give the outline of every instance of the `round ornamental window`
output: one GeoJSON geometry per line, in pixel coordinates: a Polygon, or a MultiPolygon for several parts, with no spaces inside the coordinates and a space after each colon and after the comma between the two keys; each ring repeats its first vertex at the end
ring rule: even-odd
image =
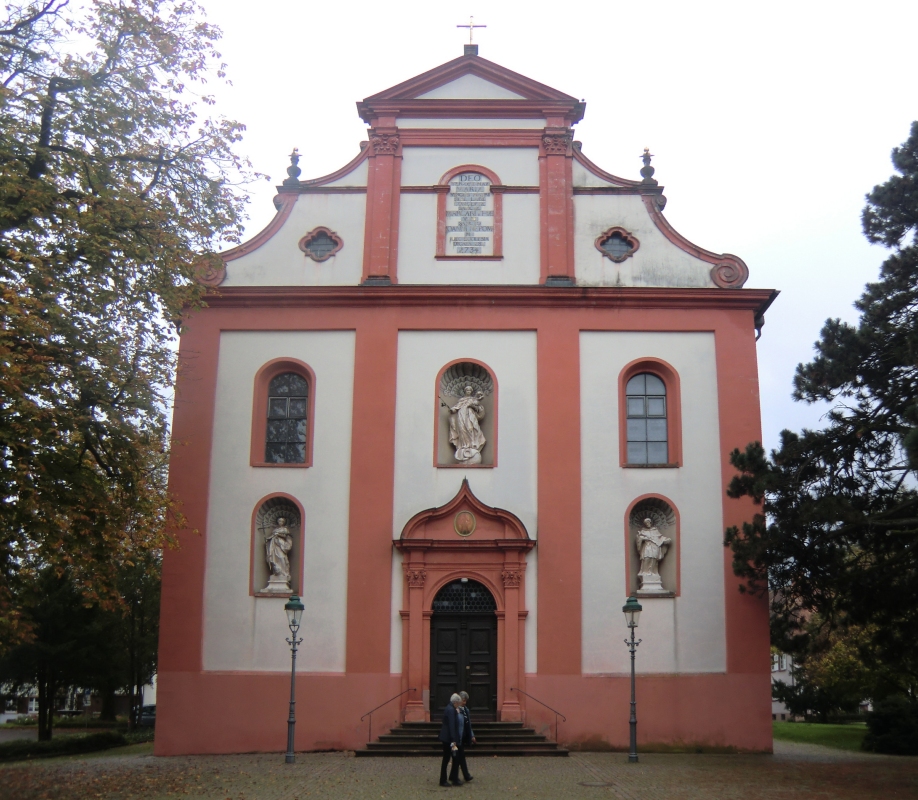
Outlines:
{"type": "Polygon", "coordinates": [[[486,613],[496,611],[496,604],[491,594],[487,588],[478,582],[470,580],[465,581],[457,580],[446,585],[438,592],[433,602],[433,611],[441,613],[486,613]]]}
{"type": "Polygon", "coordinates": [[[343,241],[338,234],[325,227],[318,227],[302,238],[299,243],[299,247],[308,257],[317,262],[325,261],[337,253],[343,246],[343,241]]]}
{"type": "Polygon", "coordinates": [[[614,262],[621,263],[634,254],[639,247],[639,242],[632,234],[622,227],[614,227],[607,230],[596,239],[595,246],[600,252],[614,262]]]}
{"type": "Polygon", "coordinates": [[[608,254],[614,258],[621,258],[625,257],[631,252],[632,248],[620,233],[616,232],[602,243],[601,248],[608,254]]]}

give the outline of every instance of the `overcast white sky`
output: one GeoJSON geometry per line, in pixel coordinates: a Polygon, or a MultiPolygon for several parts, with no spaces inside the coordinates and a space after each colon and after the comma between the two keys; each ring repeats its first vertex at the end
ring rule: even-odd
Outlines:
{"type": "Polygon", "coordinates": [[[242,122],[249,128],[241,149],[272,181],[254,187],[247,237],[259,231],[273,216],[274,185],[282,181],[292,147],[299,146],[304,179],[332,172],[354,157],[367,128],[357,115],[354,102],[459,56],[468,33],[455,27],[473,15],[488,28],[475,32],[481,56],[587,101],[586,118],[574,129],[586,155],[604,169],[627,178],[638,178],[642,149],[650,146],[660,183],[666,187],[666,216],[678,231],[703,248],[740,255],[750,267],[749,287],[780,289],[758,346],[765,445],[775,447],[780,429],[817,425],[821,412],[789,400],[795,364],[811,357],[813,344],[826,317],[856,318],[852,304],[867,281],[874,280],[887,251],[867,244],[859,227],[865,192],[891,176],[890,149],[905,140],[918,111],[915,53],[918,5],[914,0],[875,0],[871,3],[807,2],[646,2],[581,0],[575,3],[498,0],[451,4],[411,1],[393,3],[202,0],[211,21],[224,29],[223,53],[234,86],[216,89],[218,112],[242,122]]]}

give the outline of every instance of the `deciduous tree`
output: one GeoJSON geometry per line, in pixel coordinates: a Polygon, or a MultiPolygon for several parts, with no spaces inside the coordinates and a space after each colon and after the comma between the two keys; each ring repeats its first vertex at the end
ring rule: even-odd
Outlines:
{"type": "Polygon", "coordinates": [[[202,302],[197,272],[214,264],[213,250],[238,239],[245,195],[239,185],[251,177],[247,163],[233,152],[243,126],[209,114],[206,83],[224,78],[215,29],[192,0],[94,0],[78,8],[63,0],[40,0],[12,5],[0,27],[0,648],[29,634],[28,623],[15,607],[10,588],[24,569],[57,568],[90,602],[118,603],[117,574],[137,553],[162,547],[173,510],[165,488],[168,396],[174,377],[174,334],[183,314],[202,302]]]}

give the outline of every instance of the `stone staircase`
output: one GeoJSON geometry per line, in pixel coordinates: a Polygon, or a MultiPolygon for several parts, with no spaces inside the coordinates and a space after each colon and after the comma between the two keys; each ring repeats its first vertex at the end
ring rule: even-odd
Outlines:
{"type": "MultiPolygon", "coordinates": [[[[472,758],[483,756],[568,756],[567,750],[519,722],[473,722],[477,743],[468,748],[467,757],[472,758]]],[[[442,756],[442,746],[438,739],[441,722],[407,722],[378,737],[376,741],[368,743],[366,749],[355,751],[357,757],[442,756]]]]}

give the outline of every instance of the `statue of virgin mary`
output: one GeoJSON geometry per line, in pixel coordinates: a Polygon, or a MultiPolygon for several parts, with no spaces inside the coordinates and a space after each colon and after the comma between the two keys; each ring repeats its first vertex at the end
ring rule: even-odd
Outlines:
{"type": "Polygon", "coordinates": [[[485,417],[485,410],[482,403],[483,395],[481,391],[474,393],[472,385],[466,385],[462,396],[453,407],[441,400],[442,404],[448,407],[451,414],[449,424],[450,435],[449,440],[455,449],[455,457],[458,462],[466,464],[481,464],[481,452],[487,442],[478,423],[485,417]]]}

